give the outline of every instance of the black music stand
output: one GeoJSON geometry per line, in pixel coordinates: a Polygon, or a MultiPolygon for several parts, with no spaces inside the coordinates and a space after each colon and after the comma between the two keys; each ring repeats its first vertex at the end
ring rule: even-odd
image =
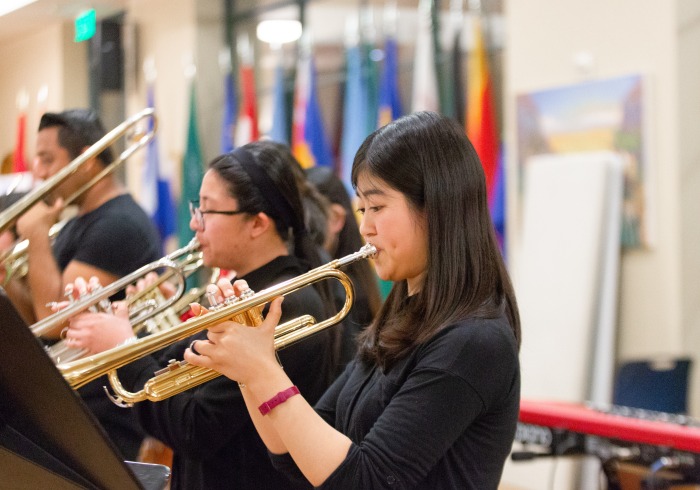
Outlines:
{"type": "Polygon", "coordinates": [[[162,490],[169,480],[170,470],[166,466],[122,461],[116,449],[92,414],[66,382],[29,329],[24,323],[2,289],[0,288],[0,456],[0,473],[3,481],[11,483],[14,488],[49,488],[53,490],[81,488],[94,489],[131,489],[162,490]]]}

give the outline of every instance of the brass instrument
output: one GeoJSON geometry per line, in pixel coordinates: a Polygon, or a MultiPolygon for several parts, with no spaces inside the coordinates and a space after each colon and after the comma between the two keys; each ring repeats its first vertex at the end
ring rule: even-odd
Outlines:
{"type": "MultiPolygon", "coordinates": [[[[28,240],[23,240],[18,242],[10,249],[0,255],[0,262],[6,269],[6,274],[4,284],[7,285],[14,277],[24,277],[28,271],[28,259],[27,254],[28,244],[28,240]]],[[[52,242],[66,223],[66,219],[53,225],[49,231],[49,237],[52,242]]]]}
{"type": "MultiPolygon", "coordinates": [[[[118,141],[144,119],[149,118],[153,119],[153,128],[146,132],[142,131],[137,133],[137,139],[112,162],[106,166],[91,180],[64,200],[67,206],[107,175],[112,173],[125,161],[137,151],[149,143],[154,137],[157,125],[154,108],[147,108],[127,119],[91,146],[83,153],[47,180],[0,213],[0,233],[15,225],[19,217],[38,202],[46,197],[67,179],[77,172],[85,163],[118,141]]],[[[0,261],[7,270],[7,279],[23,275],[22,271],[26,272],[26,255],[27,243],[25,239],[0,257],[0,261]]]]}
{"type": "MultiPolygon", "coordinates": [[[[199,269],[202,264],[202,254],[192,250],[197,247],[195,242],[170,254],[166,257],[173,260],[185,255],[177,264],[178,272],[167,272],[147,288],[138,293],[127,296],[125,300],[129,308],[129,317],[132,324],[134,334],[139,336],[148,335],[171,328],[181,323],[179,315],[193,302],[200,301],[205,292],[206,286],[190,288],[187,292],[181,286],[171,298],[166,299],[158,287],[168,276],[176,275],[183,280],[199,269]]],[[[81,358],[88,352],[84,349],[69,346],[64,339],[44,349],[56,365],[81,358]]],[[[112,304],[104,299],[104,294],[89,297],[93,305],[88,310],[104,312],[108,312],[112,304]]],[[[219,276],[219,269],[213,269],[209,282],[215,282],[219,276]]],[[[132,279],[136,280],[140,279],[135,273],[128,276],[132,279]]],[[[93,291],[99,293],[102,289],[93,291]]],[[[88,299],[87,295],[82,299],[88,299]]]]}
{"type": "MultiPolygon", "coordinates": [[[[170,307],[184,294],[188,269],[183,265],[194,265],[195,269],[200,266],[201,256],[196,251],[200,245],[196,239],[192,239],[189,244],[156,261],[148,264],[125,276],[82,297],[63,309],[35,323],[29,327],[36,336],[42,336],[50,332],[55,331],[69,319],[76,314],[91,308],[144,277],[150,272],[166,269],[152,285],[154,289],[165,281],[175,276],[178,281],[178,287],[174,296],[151,308],[146,308],[143,312],[140,308],[131,320],[132,324],[138,324],[170,307]],[[185,256],[182,264],[178,264],[175,259],[185,256]]],[[[151,287],[130,296],[127,300],[129,305],[137,303],[150,293],[151,287]]]]}
{"type": "Polygon", "coordinates": [[[219,376],[218,372],[190,365],[183,361],[171,363],[164,372],[151,379],[139,393],[130,393],[122,388],[116,373],[116,369],[221,322],[229,320],[238,321],[245,316],[245,323],[256,325],[262,320],[260,312],[266,303],[279,296],[288,294],[325,279],[337,279],[345,289],[346,297],[343,307],[333,316],[316,324],[314,317],[306,315],[277,326],[275,334],[275,348],[280,349],[339,322],[347,315],[352,305],[354,294],[352,283],[347,275],[338,269],[359,260],[369,258],[377,252],[373,245],[367,244],[357,252],[266,289],[243,297],[222,308],[211,311],[205,315],[191,318],[176,327],[77,361],[58,365],[58,369],[73,388],[78,388],[103,375],[109,374],[111,384],[117,396],[117,402],[125,405],[144,400],[159,401],[219,376]]]}

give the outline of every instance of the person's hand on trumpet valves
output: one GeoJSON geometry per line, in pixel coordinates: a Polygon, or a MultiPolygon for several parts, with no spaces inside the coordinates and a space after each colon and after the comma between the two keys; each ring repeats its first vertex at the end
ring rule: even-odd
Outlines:
{"type": "MultiPolygon", "coordinates": [[[[108,311],[85,311],[77,314],[68,321],[68,326],[63,330],[61,335],[66,341],[67,345],[73,348],[85,349],[90,354],[95,354],[112,348],[133,338],[133,331],[129,319],[128,307],[126,302],[118,301],[110,304],[108,311]]],[[[69,296],[69,300],[51,306],[54,311],[59,311],[69,305],[71,300],[78,299],[100,287],[99,282],[93,276],[88,283],[83,277],[78,277],[73,283],[66,285],[66,290],[69,296]]]]}
{"type": "MultiPolygon", "coordinates": [[[[280,370],[274,346],[274,334],[281,317],[283,297],[277,297],[270,304],[269,311],[262,324],[254,328],[231,321],[225,321],[208,328],[207,340],[194,341],[184,353],[184,359],[191,364],[212,369],[243,385],[251,384],[255,379],[264,379],[267,369],[280,370]]],[[[218,302],[232,295],[239,296],[249,288],[244,280],[235,281],[232,285],[224,280],[217,283],[218,291],[212,291],[218,302]]],[[[199,305],[192,304],[193,312],[197,315],[207,311],[199,305]]]]}

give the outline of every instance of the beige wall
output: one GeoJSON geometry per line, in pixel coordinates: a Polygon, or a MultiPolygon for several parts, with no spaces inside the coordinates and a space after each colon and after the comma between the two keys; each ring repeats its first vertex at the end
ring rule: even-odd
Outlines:
{"type": "Polygon", "coordinates": [[[88,100],[86,43],[75,44],[72,40],[72,24],[55,23],[35,33],[28,34],[0,44],[0,112],[5,116],[0,119],[0,153],[2,157],[13,150],[16,137],[17,95],[23,91],[28,95],[27,120],[26,158],[30,159],[34,156],[35,133],[41,113],[45,111],[61,110],[68,107],[85,106],[88,100]],[[42,87],[46,87],[46,98],[41,104],[37,99],[42,87]]]}
{"type": "MultiPolygon", "coordinates": [[[[135,38],[134,42],[135,52],[128,53],[127,81],[127,114],[133,114],[146,107],[146,85],[143,70],[144,61],[148,59],[153,61],[157,75],[155,85],[155,103],[159,124],[157,135],[160,153],[161,174],[171,179],[174,196],[179,198],[180,180],[180,162],[184,153],[187,129],[189,81],[186,75],[186,67],[195,61],[196,14],[194,0],[150,0],[146,2],[133,0],[129,8],[127,22],[134,26],[135,38]]],[[[138,195],[144,152],[139,156],[129,160],[127,175],[129,186],[138,195]]]]}
{"type": "MultiPolygon", "coordinates": [[[[518,93],[576,83],[588,79],[600,79],[635,73],[645,75],[650,89],[648,112],[650,122],[647,144],[650,167],[653,243],[649,249],[623,253],[620,290],[619,358],[623,359],[661,354],[698,353],[700,346],[685,342],[690,337],[697,339],[699,278],[700,250],[697,246],[698,220],[693,201],[698,194],[698,138],[694,135],[698,111],[698,95],[691,93],[700,83],[697,63],[690,60],[698,50],[698,4],[689,0],[665,3],[663,8],[651,0],[594,0],[584,3],[574,0],[534,0],[527,2],[512,0],[506,3],[506,136],[510,149],[516,146],[514,98],[518,93]],[[583,50],[592,56],[592,65],[586,70],[574,61],[583,50]]],[[[516,166],[514,159],[515,151],[509,151],[510,196],[515,198],[516,166]]],[[[512,223],[518,224],[517,206],[510,206],[509,217],[512,223]]],[[[513,245],[517,248],[518,235],[514,234],[513,245]]]]}
{"type": "MultiPolygon", "coordinates": [[[[683,337],[683,345],[695,352],[700,351],[700,173],[700,141],[698,125],[700,110],[700,65],[697,60],[700,49],[700,3],[692,0],[678,0],[678,15],[676,26],[678,41],[677,64],[679,75],[678,85],[679,127],[677,142],[679,149],[679,169],[678,174],[680,218],[680,236],[679,257],[681,264],[681,290],[683,337]]],[[[697,386],[700,379],[700,356],[696,356],[695,374],[692,386],[697,386]]],[[[693,402],[696,414],[700,412],[700,388],[693,392],[693,402]]]]}

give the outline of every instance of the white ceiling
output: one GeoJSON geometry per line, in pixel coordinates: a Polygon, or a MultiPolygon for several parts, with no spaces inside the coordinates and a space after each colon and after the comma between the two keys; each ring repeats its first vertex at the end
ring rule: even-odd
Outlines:
{"type": "Polygon", "coordinates": [[[98,19],[107,16],[117,13],[126,7],[128,0],[38,0],[31,4],[0,17],[0,42],[6,42],[11,39],[15,39],[25,33],[33,31],[52,24],[58,21],[70,21],[83,11],[91,8],[95,8],[98,19]]]}

